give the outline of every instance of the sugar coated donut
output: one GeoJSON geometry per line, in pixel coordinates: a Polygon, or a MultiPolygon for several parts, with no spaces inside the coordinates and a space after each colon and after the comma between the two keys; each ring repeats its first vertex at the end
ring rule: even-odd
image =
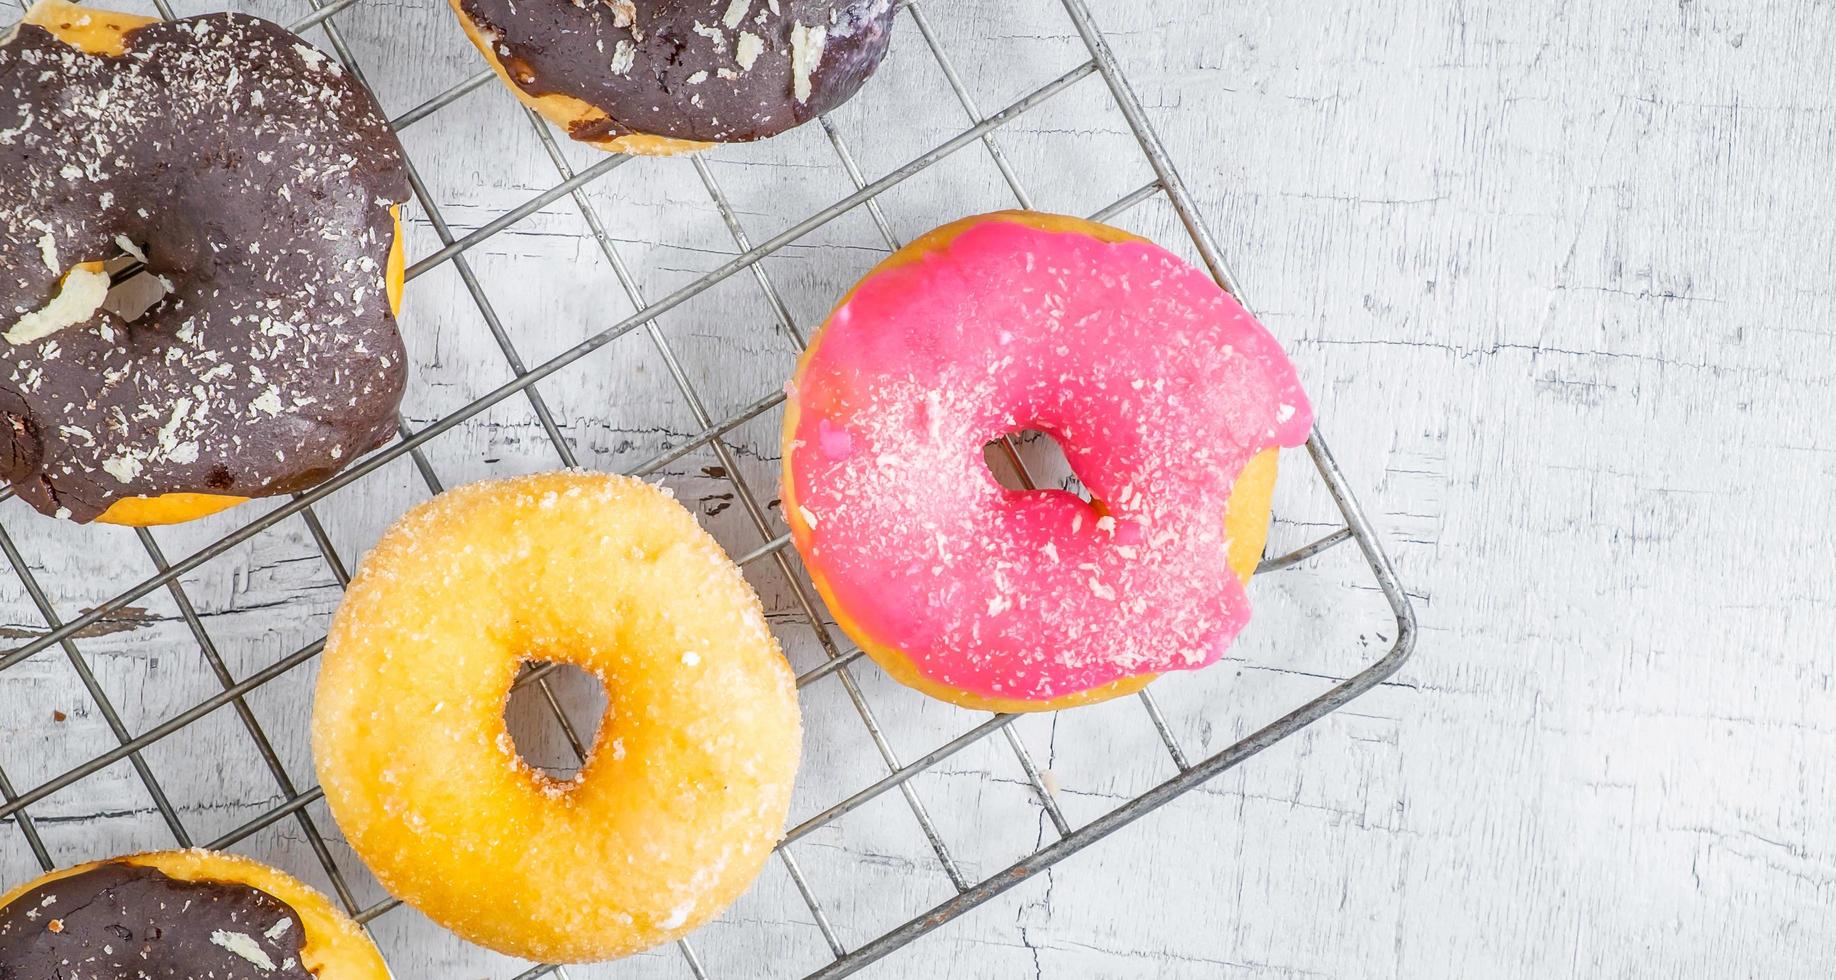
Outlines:
{"type": "Polygon", "coordinates": [[[332,59],[275,24],[239,14],[214,14],[170,22],[42,0],[0,45],[0,264],[0,477],[39,512],[78,521],[144,525],[190,520],[257,496],[287,493],[310,486],[393,436],[407,365],[395,322],[404,274],[398,208],[410,191],[401,147],[365,89],[332,59]],[[154,303],[132,321],[110,299],[108,261],[130,255],[144,267],[154,303]]]}
{"type": "Polygon", "coordinates": [[[748,888],[781,835],[801,745],[794,680],[767,626],[757,597],[714,540],[667,493],[637,480],[575,471],[472,484],[413,509],[369,553],[335,617],[326,643],[313,718],[313,746],[326,801],[351,844],[388,890],[466,939],[508,954],[548,962],[577,962],[622,956],[682,936],[716,914],[748,888]],[[563,783],[521,761],[506,728],[503,709],[520,665],[534,660],[574,664],[602,679],[610,705],[579,776],[563,783]]]}
{"type": "Polygon", "coordinates": [[[1220,656],[1250,615],[1243,587],[1266,538],[1277,448],[1305,441],[1312,412],[1289,361],[1269,334],[1206,274],[1142,238],[1082,219],[1007,211],[958,221],[914,241],[868,274],[838,305],[809,347],[791,386],[784,427],[783,500],[795,543],[839,625],[894,677],[933,696],[969,707],[1014,711],[1064,708],[1136,691],[1162,671],[1199,668],[1220,656]],[[1030,428],[1053,436],[1093,501],[1059,490],[1021,491],[1001,487],[983,460],[985,443],[1030,428]]]}
{"type": "Polygon", "coordinates": [[[515,96],[578,140],[613,152],[662,155],[698,150],[717,143],[751,141],[780,133],[832,109],[854,95],[883,59],[890,40],[895,0],[450,0],[467,34],[515,96]]]}
{"type": "Polygon", "coordinates": [[[319,893],[283,872],[239,856],[200,849],[139,854],[84,864],[50,873],[0,896],[0,977],[21,980],[102,978],[212,978],[216,980],[389,980],[389,971],[369,938],[319,893]]]}

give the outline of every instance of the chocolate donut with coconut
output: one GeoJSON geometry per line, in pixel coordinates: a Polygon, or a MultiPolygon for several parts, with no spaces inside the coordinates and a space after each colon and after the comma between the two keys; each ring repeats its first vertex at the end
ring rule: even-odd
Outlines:
{"type": "Polygon", "coordinates": [[[195,849],[129,855],[51,872],[0,895],[0,980],[154,980],[158,978],[210,978],[214,980],[388,980],[389,974],[377,950],[357,926],[319,893],[283,872],[233,854],[195,849]]]}
{"type": "Polygon", "coordinates": [[[398,207],[410,192],[400,145],[366,90],[331,58],[274,23],[227,12],[165,23],[57,2],[41,2],[0,46],[0,446],[0,478],[42,513],[75,520],[144,525],[190,520],[249,498],[305,489],[391,437],[405,378],[405,353],[394,322],[403,279],[398,207]],[[109,299],[112,280],[103,265],[121,256],[142,267],[154,302],[135,318],[109,299]]]}
{"type": "Polygon", "coordinates": [[[697,150],[718,143],[751,141],[778,134],[839,106],[859,90],[887,53],[896,6],[893,0],[450,0],[468,35],[516,96],[577,140],[614,152],[661,155],[697,150]]]}

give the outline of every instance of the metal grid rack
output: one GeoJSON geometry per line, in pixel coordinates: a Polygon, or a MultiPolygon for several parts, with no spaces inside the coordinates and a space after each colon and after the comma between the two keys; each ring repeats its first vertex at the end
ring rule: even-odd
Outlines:
{"type": "MultiPolygon", "coordinates": [[[[291,516],[303,519],[321,558],[341,587],[349,570],[313,509],[316,504],[400,457],[408,456],[430,493],[444,489],[420,447],[508,398],[523,395],[563,464],[576,465],[575,454],[535,385],[630,332],[647,335],[701,431],[627,472],[647,476],[703,447],[715,454],[761,543],[736,561],[775,563],[791,586],[801,616],[821,644],[826,660],[796,678],[799,689],[827,680],[842,685],[884,764],[883,776],[788,830],[777,854],[834,957],[811,977],[847,976],[1076,853],[1334,711],[1395,673],[1413,650],[1415,624],[1409,601],[1381,545],[1317,429],[1307,444],[1308,454],[1343,519],[1343,527],[1299,549],[1263,561],[1257,574],[1287,568],[1347,541],[1356,543],[1395,619],[1395,640],[1381,656],[1317,696],[1205,759],[1190,760],[1148,689],[1137,696],[1178,774],[1086,824],[1074,825],[1063,813],[1008,715],[995,715],[916,759],[903,760],[890,743],[851,672],[862,653],[826,625],[812,591],[795,575],[786,554],[790,536],[775,532],[768,507],[744,482],[726,439],[735,429],[780,407],[785,395],[775,392],[722,419],[711,414],[656,319],[730,277],[749,273],[782,331],[802,349],[806,339],[761,261],[856,207],[865,210],[890,250],[900,246],[877,197],[948,156],[979,142],[1019,207],[1032,208],[1032,198],[997,138],[1002,127],[1093,75],[1105,85],[1155,178],[1090,216],[1103,221],[1159,195],[1171,206],[1209,271],[1236,296],[1243,295],[1084,0],[1058,0],[1089,53],[1085,61],[995,113],[980,110],[926,14],[934,0],[905,0],[901,14],[911,20],[959,103],[968,126],[878,179],[866,180],[842,133],[827,118],[818,121],[855,190],[756,245],[703,158],[686,158],[728,227],[736,252],[731,260],[660,299],[645,298],[583,189],[627,161],[611,155],[578,170],[568,162],[548,125],[522,110],[554,167],[558,183],[464,235],[455,235],[411,162],[414,196],[443,246],[411,264],[408,280],[451,262],[513,373],[513,379],[419,430],[401,421],[400,438],[320,485],[182,559],[171,561],[148,530],[135,533],[158,573],[71,619],[62,619],[5,527],[0,525],[0,549],[50,631],[0,655],[0,674],[56,646],[67,660],[119,744],[37,786],[15,787],[0,762],[0,820],[11,820],[45,870],[54,864],[32,816],[32,805],[122,760],[131,765],[177,844],[227,848],[283,820],[296,823],[344,907],[366,926],[398,905],[393,899],[361,907],[308,809],[322,793],[294,782],[246,699],[255,690],[315,658],[324,641],[313,642],[242,678],[233,675],[181,583],[182,576],[291,516]],[[636,312],[539,364],[525,365],[467,260],[466,251],[565,197],[569,196],[636,312]],[[789,847],[810,833],[894,790],[900,791],[955,893],[945,901],[860,946],[845,946],[789,847]],[[997,733],[1004,737],[1056,838],[1008,867],[978,881],[966,876],[911,784],[913,777],[997,733]],[[130,731],[73,640],[81,631],[156,589],[167,592],[220,686],[219,692],[142,731],[130,731]],[[224,707],[236,713],[277,784],[281,802],[214,841],[195,841],[141,752],[224,707]]],[[[351,73],[364,77],[334,18],[364,0],[308,0],[315,12],[290,26],[297,33],[317,29],[351,73]]],[[[392,120],[399,130],[426,119],[495,79],[482,70],[392,120]]],[[[579,759],[588,749],[564,712],[544,667],[526,672],[517,685],[538,690],[579,759]]],[[[691,939],[676,944],[692,975],[709,977],[691,939]]],[[[517,975],[521,978],[569,975],[563,966],[539,965],[517,975]]],[[[1009,443],[1006,457],[1030,483],[1025,465],[1009,443]]],[[[162,15],[173,16],[166,0],[153,0],[162,15]]]]}

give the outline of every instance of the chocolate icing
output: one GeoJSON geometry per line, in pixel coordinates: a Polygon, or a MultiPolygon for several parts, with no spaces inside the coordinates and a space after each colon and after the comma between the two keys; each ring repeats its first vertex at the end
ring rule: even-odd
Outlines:
{"type": "Polygon", "coordinates": [[[405,356],[385,291],[386,262],[395,232],[389,209],[409,193],[401,147],[367,92],[333,60],[276,25],[244,15],[215,14],[133,29],[122,58],[87,54],[37,26],[23,25],[0,53],[0,330],[47,304],[69,267],[122,254],[125,242],[145,251],[147,270],[168,284],[171,293],[131,324],[106,311],[36,341],[0,344],[0,475],[39,511],[87,522],[121,497],[191,492],[253,497],[303,490],[389,438],[406,378],[405,356]]]}
{"type": "Polygon", "coordinates": [[[887,52],[895,9],[893,0],[458,0],[462,10],[489,40],[506,71],[531,95],[567,94],[602,110],[611,120],[576,126],[570,135],[587,140],[637,133],[708,142],[747,142],[783,132],[843,103],[857,92],[887,52]],[[799,99],[795,62],[811,65],[807,97],[799,99]]]}
{"type": "Polygon", "coordinates": [[[32,888],[0,910],[0,980],[314,980],[300,958],[306,935],[298,913],[279,899],[251,886],[233,882],[177,880],[149,866],[109,864],[32,888]]]}

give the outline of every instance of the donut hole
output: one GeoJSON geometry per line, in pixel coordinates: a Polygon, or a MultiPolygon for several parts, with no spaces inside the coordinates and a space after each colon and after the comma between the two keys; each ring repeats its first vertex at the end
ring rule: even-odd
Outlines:
{"type": "Polygon", "coordinates": [[[595,675],[571,664],[555,664],[526,658],[519,669],[519,683],[532,672],[546,668],[542,678],[555,700],[551,703],[541,684],[532,681],[514,686],[505,704],[504,720],[518,757],[533,770],[558,783],[572,783],[583,768],[581,756],[557,714],[556,707],[565,716],[582,752],[590,753],[607,712],[608,700],[605,684],[595,675]]]}
{"type": "Polygon", "coordinates": [[[101,307],[128,323],[134,322],[169,295],[169,283],[148,270],[146,263],[146,244],[127,241],[122,237],[123,252],[104,264],[104,271],[111,277],[112,285],[101,307]]]}
{"type": "Polygon", "coordinates": [[[984,461],[998,484],[1010,490],[1061,489],[1074,494],[1087,503],[1094,503],[1092,496],[1071,466],[1063,447],[1054,436],[1042,430],[1028,428],[1019,430],[985,444],[983,448],[984,461]]]}

